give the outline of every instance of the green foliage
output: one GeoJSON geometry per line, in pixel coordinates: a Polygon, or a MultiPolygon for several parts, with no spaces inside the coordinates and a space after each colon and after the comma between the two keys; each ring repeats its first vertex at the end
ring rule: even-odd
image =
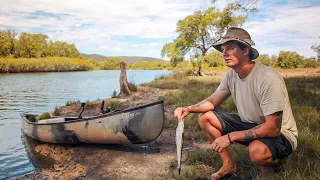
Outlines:
{"type": "Polygon", "coordinates": [[[183,57],[186,53],[190,53],[193,57],[199,61],[199,73],[200,75],[202,70],[203,64],[203,58],[212,47],[212,45],[218,41],[226,31],[228,27],[233,26],[240,26],[246,21],[246,17],[241,15],[234,15],[240,8],[235,4],[228,4],[223,11],[217,9],[213,6],[203,10],[198,10],[193,14],[186,17],[182,20],[179,20],[177,26],[178,37],[172,42],[165,45],[162,50],[162,56],[166,56],[170,58],[173,65],[177,65],[177,62],[182,61],[183,57]]]}
{"type": "Polygon", "coordinates": [[[181,171],[181,173],[180,176],[176,170],[176,173],[175,171],[173,175],[175,180],[190,180],[197,179],[196,170],[195,168],[188,166],[184,167],[183,168],[181,171]]]}
{"type": "Polygon", "coordinates": [[[132,83],[128,82],[128,88],[131,90],[129,91],[136,92],[138,91],[138,89],[137,85],[133,84],[135,83],[132,83]]]}
{"type": "Polygon", "coordinates": [[[192,152],[188,154],[187,155],[187,162],[188,164],[192,164],[194,165],[199,163],[208,165],[217,164],[217,165],[222,163],[221,162],[218,155],[217,154],[212,152],[212,150],[206,150],[200,149],[200,150],[192,152]]]}
{"type": "Polygon", "coordinates": [[[203,57],[204,58],[204,62],[210,65],[208,66],[210,67],[214,67],[225,66],[225,63],[222,53],[218,52],[219,51],[215,51],[213,52],[208,54],[203,57]]]}
{"type": "Polygon", "coordinates": [[[78,101],[67,101],[65,106],[71,106],[75,104],[80,104],[80,103],[79,99],[78,101]]]}
{"type": "Polygon", "coordinates": [[[48,57],[46,58],[37,58],[39,59],[31,58],[20,58],[16,59],[10,58],[0,58],[0,73],[10,73],[31,72],[55,72],[78,71],[82,71],[93,70],[94,66],[89,62],[85,60],[81,59],[74,58],[52,57],[48,57]]]}
{"type": "MultiPolygon", "coordinates": [[[[128,64],[136,63],[142,61],[146,61],[150,62],[159,60],[160,59],[150,57],[136,56],[115,56],[113,57],[118,57],[124,60],[125,63],[128,64]]],[[[81,53],[81,56],[85,59],[90,60],[88,59],[93,59],[99,61],[105,61],[106,57],[107,58],[109,57],[97,54],[89,54],[81,53]]],[[[164,61],[163,59],[162,61],[164,61]]]]}
{"type": "Polygon", "coordinates": [[[23,32],[20,35],[17,40],[16,37],[17,33],[11,30],[0,31],[0,57],[4,57],[27,58],[36,58],[53,56],[57,57],[61,57],[82,58],[81,54],[78,50],[74,44],[70,44],[61,41],[53,42],[52,41],[48,42],[49,35],[43,34],[34,34],[23,32]]]}
{"type": "Polygon", "coordinates": [[[156,60],[151,62],[147,61],[140,61],[136,63],[131,64],[127,64],[127,69],[132,69],[149,70],[155,70],[170,69],[170,63],[166,61],[164,61],[156,60]]]}
{"type": "Polygon", "coordinates": [[[76,47],[75,44],[69,44],[65,42],[59,41],[54,42],[50,41],[48,45],[47,52],[47,56],[65,57],[71,57],[78,58],[82,58],[82,56],[81,54],[76,47]]]}
{"type": "Polygon", "coordinates": [[[126,108],[128,107],[124,104],[126,103],[121,103],[120,101],[116,100],[108,100],[107,104],[111,107],[111,111],[117,110],[121,110],[126,108]]]}
{"type": "Polygon", "coordinates": [[[108,70],[113,70],[120,69],[120,63],[125,61],[121,58],[117,57],[109,57],[102,63],[101,68],[101,69],[108,70]]]}
{"type": "Polygon", "coordinates": [[[301,68],[311,67],[315,67],[319,66],[319,62],[310,58],[309,59],[305,58],[297,53],[295,52],[285,51],[281,51],[278,58],[277,65],[279,67],[284,69],[301,68]]]}
{"type": "Polygon", "coordinates": [[[181,49],[179,49],[175,43],[168,43],[166,44],[165,44],[161,51],[161,55],[162,57],[166,57],[170,58],[171,65],[175,67],[176,66],[178,62],[180,62],[184,60],[184,55],[181,49]]]}
{"type": "Polygon", "coordinates": [[[85,108],[94,108],[96,106],[97,102],[88,100],[86,100],[85,103],[85,108]]]}
{"type": "MultiPolygon", "coordinates": [[[[126,64],[126,68],[129,69],[149,70],[156,70],[171,69],[170,64],[168,61],[160,60],[155,60],[153,61],[140,61],[136,63],[134,63],[126,64]]],[[[110,57],[100,64],[100,69],[111,70],[116,70],[120,69],[120,62],[124,62],[124,60],[122,58],[118,57],[110,57]]],[[[96,62],[97,64],[97,61],[96,62]]]]}
{"type": "Polygon", "coordinates": [[[261,54],[263,55],[259,55],[259,57],[254,61],[256,61],[268,66],[275,66],[277,64],[277,60],[278,60],[277,56],[274,56],[274,55],[270,57],[270,56],[266,54],[261,54]]]}
{"type": "Polygon", "coordinates": [[[320,61],[315,60],[317,59],[311,58],[303,58],[303,59],[299,65],[300,68],[315,68],[320,67],[320,61]]]}
{"type": "Polygon", "coordinates": [[[23,32],[21,34],[17,43],[17,47],[15,51],[15,57],[19,57],[34,58],[46,57],[47,53],[46,51],[47,49],[47,39],[49,38],[48,35],[42,34],[31,34],[23,32]]]}
{"type": "Polygon", "coordinates": [[[13,31],[9,30],[1,30],[0,33],[0,57],[6,57],[13,56],[15,48],[15,44],[16,42],[15,38],[17,34],[13,31]]]}
{"type": "Polygon", "coordinates": [[[285,51],[281,51],[279,55],[278,62],[277,60],[277,65],[281,68],[287,69],[292,68],[297,68],[299,63],[302,59],[302,58],[299,54],[295,52],[285,51]]]}

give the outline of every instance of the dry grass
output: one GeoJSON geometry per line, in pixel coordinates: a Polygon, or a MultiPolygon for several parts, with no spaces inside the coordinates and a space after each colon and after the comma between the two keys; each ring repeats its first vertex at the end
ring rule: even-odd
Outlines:
{"type": "MultiPolygon", "coordinates": [[[[297,122],[299,132],[298,145],[298,149],[289,156],[284,163],[279,173],[273,175],[265,176],[261,175],[258,168],[251,163],[248,152],[247,147],[240,145],[232,145],[230,151],[239,168],[239,174],[241,179],[308,179],[320,179],[320,92],[320,76],[314,77],[293,77],[285,79],[294,115],[297,122]]],[[[189,77],[181,75],[177,75],[176,77],[160,78],[147,85],[158,88],[180,89],[179,91],[167,94],[163,97],[166,106],[171,106],[174,108],[187,105],[194,104],[207,97],[217,88],[219,81],[213,77],[189,77]]],[[[214,152],[201,150],[197,150],[192,152],[186,152],[187,156],[184,162],[186,168],[184,168],[184,174],[177,176],[174,172],[167,176],[171,178],[178,179],[203,179],[204,176],[209,176],[211,172],[196,170],[199,165],[216,169],[222,164],[218,154],[214,152]]],[[[186,133],[187,139],[194,138],[200,141],[206,139],[197,122],[197,115],[188,115],[185,127],[192,133],[186,133]]],[[[225,111],[236,112],[236,108],[231,99],[224,102],[220,108],[225,111]]],[[[176,127],[176,120],[172,118],[168,118],[166,124],[167,127],[176,127]]],[[[316,68],[314,71],[317,72],[316,68]]]]}

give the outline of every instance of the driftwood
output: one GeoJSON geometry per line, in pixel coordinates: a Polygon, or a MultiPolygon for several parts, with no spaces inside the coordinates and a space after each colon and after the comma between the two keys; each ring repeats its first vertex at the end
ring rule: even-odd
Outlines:
{"type": "Polygon", "coordinates": [[[126,64],[123,62],[121,62],[120,65],[121,72],[120,79],[120,91],[119,96],[123,95],[127,95],[131,94],[131,92],[128,86],[127,78],[126,73],[126,64]]]}

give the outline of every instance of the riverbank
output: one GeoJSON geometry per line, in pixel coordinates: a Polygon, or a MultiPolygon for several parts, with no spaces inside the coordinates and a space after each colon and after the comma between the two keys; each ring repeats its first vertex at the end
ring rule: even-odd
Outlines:
{"type": "MultiPolygon", "coordinates": [[[[52,166],[43,169],[24,176],[20,179],[148,179],[153,176],[156,179],[165,179],[168,175],[168,168],[175,158],[175,129],[173,128],[166,128],[157,139],[155,142],[139,145],[93,145],[91,144],[71,146],[40,143],[26,137],[28,142],[32,141],[34,146],[30,148],[39,156],[35,157],[44,156],[53,162],[52,166]]],[[[144,86],[139,86],[137,92],[133,92],[133,94],[124,98],[115,98],[105,99],[105,101],[112,102],[118,102],[132,107],[156,101],[162,98],[165,94],[173,92],[176,90],[165,90],[157,88],[152,88],[144,86]]],[[[90,102],[90,108],[83,112],[83,116],[92,115],[99,113],[100,100],[95,102],[90,102]]],[[[61,107],[57,111],[62,115],[70,115],[70,113],[75,113],[77,102],[70,105],[61,107]]],[[[171,116],[172,110],[171,106],[166,106],[165,111],[166,117],[171,116]]],[[[184,144],[191,144],[190,142],[184,144]]]]}
{"type": "MultiPolygon", "coordinates": [[[[25,176],[20,179],[138,179],[205,179],[222,165],[218,154],[206,149],[198,148],[207,141],[197,122],[197,114],[190,114],[185,120],[185,131],[182,170],[182,175],[178,175],[176,170],[175,129],[177,122],[173,116],[173,110],[178,106],[183,106],[196,103],[209,96],[218,86],[221,76],[193,77],[177,74],[172,76],[160,78],[149,83],[139,87],[137,92],[123,100],[132,103],[141,104],[160,99],[164,99],[166,120],[165,129],[155,142],[139,145],[119,145],[115,146],[105,145],[80,145],[74,146],[43,144],[39,143],[33,149],[43,156],[50,157],[55,163],[51,166],[25,176]]],[[[318,179],[320,175],[318,168],[320,164],[320,131],[320,76],[297,76],[292,75],[285,79],[294,115],[297,122],[299,131],[298,148],[284,163],[279,173],[265,177],[260,174],[258,168],[251,163],[246,147],[236,144],[230,146],[230,151],[235,161],[238,165],[238,178],[231,176],[229,179],[318,179]]],[[[226,111],[236,112],[236,108],[230,98],[220,108],[226,111]]]]}

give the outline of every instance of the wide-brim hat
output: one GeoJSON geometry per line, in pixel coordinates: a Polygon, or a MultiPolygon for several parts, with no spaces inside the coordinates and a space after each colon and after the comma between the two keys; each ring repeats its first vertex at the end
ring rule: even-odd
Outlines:
{"type": "Polygon", "coordinates": [[[245,30],[241,28],[233,27],[232,27],[228,29],[226,33],[222,38],[220,41],[213,45],[214,48],[219,51],[222,52],[221,48],[222,44],[223,44],[230,41],[236,41],[245,45],[249,47],[250,49],[249,56],[250,54],[250,59],[253,60],[259,57],[259,53],[256,49],[251,46],[254,46],[255,44],[253,40],[252,41],[250,34],[245,30]]]}

